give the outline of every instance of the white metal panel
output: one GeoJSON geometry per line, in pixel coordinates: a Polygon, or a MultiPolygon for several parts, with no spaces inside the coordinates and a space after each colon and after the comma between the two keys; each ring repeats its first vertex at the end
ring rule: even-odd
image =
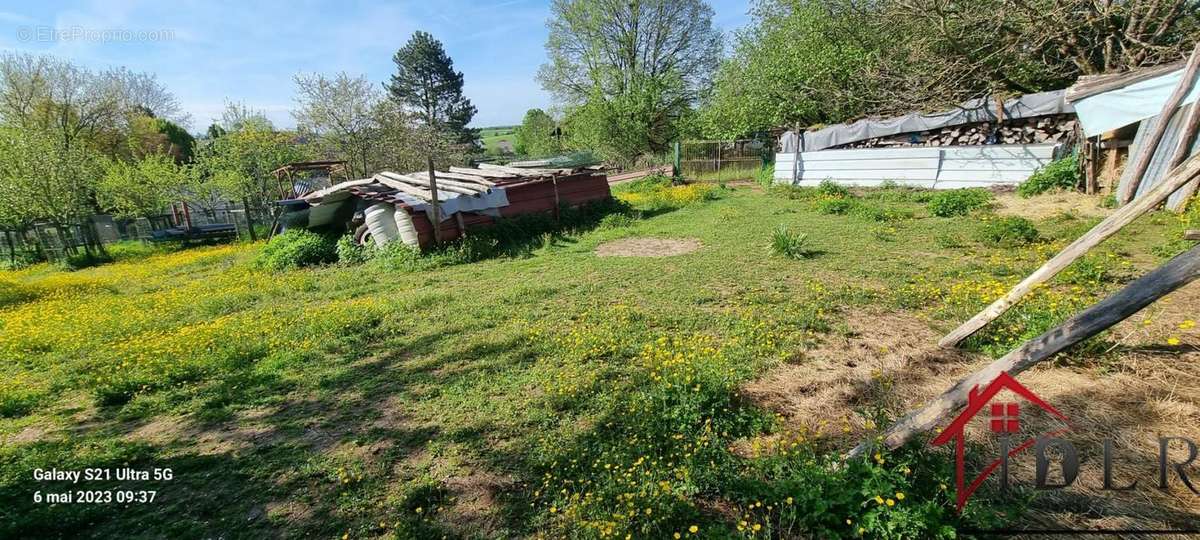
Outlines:
{"type": "Polygon", "coordinates": [[[1006,159],[1023,158],[1052,159],[1056,146],[1055,144],[1039,144],[1037,145],[996,145],[974,146],[955,146],[941,147],[944,159],[1006,159]]]}
{"type": "Polygon", "coordinates": [[[938,169],[860,169],[858,170],[829,170],[821,171],[803,170],[798,172],[802,179],[824,179],[847,180],[880,178],[885,179],[922,179],[933,180],[938,178],[938,169]]]}
{"type": "Polygon", "coordinates": [[[998,159],[994,160],[982,159],[947,159],[942,162],[941,170],[946,171],[978,171],[985,170],[1028,171],[1035,170],[1048,164],[1051,160],[1045,160],[1030,158],[1024,159],[998,159]]]}
{"type": "Polygon", "coordinates": [[[923,169],[938,170],[938,162],[937,158],[912,158],[906,159],[899,158],[883,160],[848,160],[826,161],[808,161],[803,163],[803,170],[870,170],[901,169],[923,169]]]}
{"type": "MultiPolygon", "coordinates": [[[[935,180],[907,179],[879,178],[860,178],[851,180],[840,180],[836,181],[837,184],[849,186],[868,187],[876,187],[886,182],[890,182],[902,186],[925,188],[933,188],[935,184],[935,180]]],[[[807,179],[799,181],[796,185],[807,187],[814,187],[819,185],[824,179],[819,180],[815,179],[807,179]]]]}
{"type": "Polygon", "coordinates": [[[979,182],[1002,183],[1018,183],[1023,181],[1029,177],[1033,172],[1033,170],[995,170],[991,171],[943,171],[936,177],[940,181],[960,181],[979,182]]]}
{"type": "Polygon", "coordinates": [[[880,149],[873,148],[842,150],[827,150],[815,152],[804,152],[800,154],[802,162],[844,160],[876,160],[918,158],[940,159],[941,154],[939,148],[931,147],[916,147],[912,148],[880,149]]]}
{"type": "Polygon", "coordinates": [[[932,187],[938,189],[950,189],[973,188],[987,188],[992,186],[999,185],[995,182],[982,182],[960,181],[939,181],[932,187]]]}

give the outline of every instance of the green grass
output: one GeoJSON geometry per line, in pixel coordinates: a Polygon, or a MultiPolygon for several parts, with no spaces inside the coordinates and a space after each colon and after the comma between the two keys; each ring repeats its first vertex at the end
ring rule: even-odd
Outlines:
{"type": "Polygon", "coordinates": [[[498,144],[502,141],[506,141],[511,144],[515,142],[515,129],[519,126],[492,126],[480,129],[480,139],[485,151],[499,151],[498,144]]]}
{"type": "MultiPolygon", "coordinates": [[[[868,304],[926,315],[943,328],[970,314],[1052,254],[1061,232],[1077,225],[1056,219],[1038,222],[1042,243],[1003,249],[975,242],[976,218],[929,218],[921,193],[895,189],[856,195],[749,187],[714,191],[653,185],[621,191],[640,211],[602,220],[593,230],[548,235],[540,245],[509,257],[410,271],[370,263],[269,272],[253,267],[262,244],[201,248],[120,261],[67,274],[45,266],[0,275],[0,401],[0,536],[254,537],[390,537],[401,538],[562,536],[723,537],[750,534],[738,522],[760,525],[759,536],[806,529],[818,537],[853,536],[861,525],[872,534],[894,527],[921,538],[947,532],[921,528],[979,522],[949,513],[944,456],[907,450],[844,468],[825,467],[831,448],[809,441],[790,453],[745,458],[728,450],[735,442],[779,431],[774,416],[738,399],[738,387],[784,361],[805,362],[805,350],[868,304]],[[159,490],[157,502],[127,506],[32,504],[33,492],[67,490],[68,484],[33,482],[32,468],[171,467],[175,480],[120,485],[159,490]],[[604,242],[629,237],[696,238],[704,247],[686,255],[658,258],[595,257],[593,250],[604,242]],[[807,235],[821,256],[799,261],[771,255],[772,235],[782,227],[807,235]],[[821,213],[816,205],[827,197],[854,197],[854,212],[821,213]],[[873,496],[904,492],[908,497],[894,508],[875,504],[873,496]]],[[[976,349],[997,355],[1115,287],[1128,269],[1099,253],[972,341],[976,349]]],[[[1144,269],[1158,263],[1153,251],[1173,230],[1175,218],[1154,213],[1108,242],[1102,250],[1144,269]]],[[[895,411],[872,409],[878,423],[895,411]]]]}

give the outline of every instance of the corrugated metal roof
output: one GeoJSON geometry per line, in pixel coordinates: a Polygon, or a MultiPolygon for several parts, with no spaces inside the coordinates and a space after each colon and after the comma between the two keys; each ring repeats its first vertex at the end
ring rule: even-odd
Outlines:
{"type": "MultiPolygon", "coordinates": [[[[1171,155],[1179,144],[1187,115],[1195,104],[1190,104],[1178,108],[1168,122],[1167,129],[1154,153],[1135,194],[1135,199],[1154,187],[1166,176],[1171,155]]],[[[1141,122],[1129,151],[1130,156],[1136,155],[1144,139],[1152,132],[1159,121],[1160,116],[1153,116],[1141,122]]],[[[1131,182],[1132,168],[1127,166],[1120,179],[1119,190],[1131,182]]],[[[1188,154],[1189,157],[1200,151],[1200,136],[1192,141],[1188,154]]],[[[1177,190],[1167,201],[1168,206],[1174,207],[1180,203],[1181,194],[1177,190]]]]}

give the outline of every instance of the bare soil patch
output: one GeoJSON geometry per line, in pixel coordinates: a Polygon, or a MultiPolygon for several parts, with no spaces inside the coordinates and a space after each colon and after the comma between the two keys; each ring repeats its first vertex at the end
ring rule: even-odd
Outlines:
{"type": "Polygon", "coordinates": [[[679,255],[695,251],[701,248],[702,244],[698,239],[690,238],[680,239],[658,238],[628,238],[605,243],[597,247],[595,251],[598,256],[606,257],[610,256],[623,257],[661,257],[679,255]]]}
{"type": "MultiPolygon", "coordinates": [[[[1073,430],[1064,436],[1078,448],[1081,465],[1078,480],[1068,489],[1040,492],[1026,521],[1034,528],[1187,528],[1200,521],[1200,500],[1175,477],[1170,491],[1157,490],[1158,436],[1179,436],[1200,441],[1200,330],[1185,323],[1200,316],[1200,282],[1175,293],[1115,328],[1110,338],[1117,342],[1113,354],[1083,365],[1045,364],[1017,376],[1021,383],[1064,413],[1071,421],[1073,430]],[[1127,492],[1102,491],[1104,438],[1114,440],[1115,484],[1123,486],[1136,479],[1138,488],[1127,492]]],[[[782,365],[741,389],[744,397],[783,416],[786,432],[821,432],[832,450],[847,450],[871,431],[857,411],[882,405],[896,414],[913,410],[992,359],[967,353],[937,349],[938,334],[928,322],[906,313],[861,313],[850,316],[851,334],[830,337],[795,363],[782,365]]],[[[999,453],[997,440],[978,418],[966,434],[976,453],[990,460],[999,453]]],[[[1063,426],[1047,415],[1022,405],[1022,435],[1031,437],[1063,426]]],[[[1014,485],[1033,486],[1034,458],[1029,452],[1017,456],[1011,466],[1014,485]]],[[[1187,448],[1180,443],[1169,452],[1173,461],[1187,460],[1187,448]]],[[[737,451],[755,452],[766,441],[749,441],[737,451]]],[[[979,464],[968,466],[970,477],[978,472],[979,464]]],[[[1200,467],[1190,467],[1192,478],[1200,474],[1200,467]]],[[[1012,396],[1001,395],[1003,401],[1020,401],[1012,396]]]]}
{"type": "Polygon", "coordinates": [[[1113,210],[1100,207],[1103,197],[1099,195],[1088,195],[1076,192],[1064,192],[1043,194],[1026,199],[1021,197],[1014,192],[996,193],[996,213],[1003,215],[1011,215],[1025,217],[1031,219],[1044,219],[1067,213],[1082,217],[1107,217],[1113,210]]]}

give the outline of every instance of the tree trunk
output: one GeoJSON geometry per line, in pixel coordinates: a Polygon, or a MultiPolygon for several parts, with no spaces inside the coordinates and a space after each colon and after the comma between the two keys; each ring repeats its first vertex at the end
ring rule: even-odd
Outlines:
{"type": "MultiPolygon", "coordinates": [[[[915,435],[930,430],[965,404],[972,389],[988,385],[1003,371],[1014,376],[1066,349],[1097,334],[1136,313],[1163,296],[1200,277],[1200,244],[1123,288],[1119,291],[1020,347],[956,384],[930,403],[889,427],[884,434],[883,443],[890,448],[901,446],[915,435]]],[[[857,446],[849,455],[859,455],[871,447],[868,441],[857,446]]]]}
{"type": "Polygon", "coordinates": [[[244,197],[242,198],[244,213],[245,213],[248,232],[252,242],[257,241],[257,237],[254,228],[254,224],[249,203],[248,198],[244,197]]]}

